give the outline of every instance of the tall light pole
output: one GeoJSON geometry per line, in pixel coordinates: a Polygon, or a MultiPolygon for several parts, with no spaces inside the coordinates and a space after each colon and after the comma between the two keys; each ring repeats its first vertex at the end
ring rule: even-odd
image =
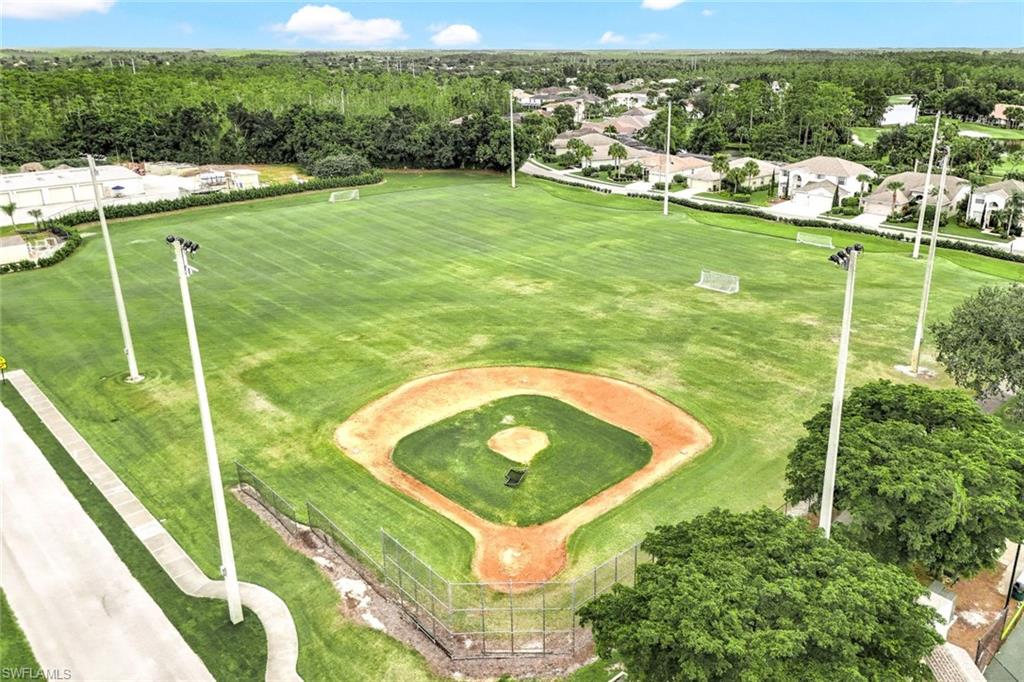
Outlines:
{"type": "Polygon", "coordinates": [[[514,133],[513,105],[514,97],[513,91],[509,91],[509,112],[510,134],[510,146],[511,168],[511,186],[514,190],[516,187],[516,169],[515,156],[514,133]]]}
{"type": "Polygon", "coordinates": [[[145,378],[140,374],[136,360],[127,314],[112,246],[102,201],[102,193],[99,182],[95,161],[91,155],[87,155],[88,162],[98,216],[104,243],[124,345],[124,352],[127,357],[129,372],[128,383],[136,383],[141,381],[145,378]]]}
{"type": "Polygon", "coordinates": [[[913,259],[918,259],[919,255],[926,209],[930,188],[931,177],[938,137],[940,117],[941,117],[941,111],[936,113],[933,135],[924,186],[924,194],[922,198],[916,231],[912,255],[913,259]]]}
{"type": "Polygon", "coordinates": [[[667,216],[669,211],[668,192],[669,194],[669,161],[671,132],[672,102],[669,98],[668,107],[666,134],[663,194],[663,215],[667,216]]]}
{"type": "Polygon", "coordinates": [[[188,262],[188,258],[200,248],[198,244],[179,237],[169,236],[165,239],[172,247],[176,263],[193,368],[205,448],[213,498],[215,518],[222,565],[221,570],[224,579],[230,619],[233,624],[243,621],[243,615],[221,476],[210,410],[191,301],[188,278],[197,271],[188,262]]]}
{"type": "Polygon", "coordinates": [[[928,309],[931,285],[937,248],[937,241],[943,204],[943,198],[947,175],[950,151],[947,146],[944,155],[937,197],[934,217],[921,301],[915,334],[909,370],[911,374],[917,376],[919,369],[920,355],[928,309]]]}
{"type": "Polygon", "coordinates": [[[830,537],[831,532],[834,492],[840,429],[841,424],[852,317],[857,259],[863,250],[862,244],[847,247],[830,256],[829,260],[845,269],[847,274],[843,314],[832,406],[830,428],[827,448],[819,522],[819,528],[823,528],[826,538],[830,537]]]}

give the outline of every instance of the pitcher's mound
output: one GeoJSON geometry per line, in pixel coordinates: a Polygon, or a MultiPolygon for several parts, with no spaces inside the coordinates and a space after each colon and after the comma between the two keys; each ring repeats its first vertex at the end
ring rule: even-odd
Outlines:
{"type": "Polygon", "coordinates": [[[498,432],[489,439],[487,444],[490,449],[511,460],[524,464],[529,464],[533,457],[549,445],[549,439],[545,433],[526,427],[512,427],[498,432]]]}

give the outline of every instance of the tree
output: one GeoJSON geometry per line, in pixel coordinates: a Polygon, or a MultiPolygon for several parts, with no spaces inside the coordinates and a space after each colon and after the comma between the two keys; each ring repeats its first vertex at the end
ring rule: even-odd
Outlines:
{"type": "Polygon", "coordinates": [[[836,185],[834,191],[831,203],[832,208],[836,208],[836,207],[840,206],[840,202],[839,187],[840,186],[836,185]]]}
{"type": "Polygon", "coordinates": [[[733,194],[739,193],[743,182],[746,177],[746,175],[742,167],[729,168],[725,176],[725,180],[731,185],[733,194]]]}
{"type": "Polygon", "coordinates": [[[0,205],[0,209],[8,216],[12,224],[14,224],[14,213],[17,207],[15,203],[10,202],[5,204],[0,205]]]}
{"type": "Polygon", "coordinates": [[[628,157],[628,152],[624,145],[617,142],[609,146],[609,155],[615,162],[616,169],[620,169],[621,161],[628,157]]]}
{"type": "Polygon", "coordinates": [[[725,175],[730,170],[729,157],[723,153],[718,153],[713,156],[711,167],[712,171],[718,174],[720,189],[725,189],[721,187],[725,175]]]}
{"type": "Polygon", "coordinates": [[[772,680],[923,680],[931,678],[920,660],[941,641],[930,623],[935,611],[915,602],[924,591],[912,577],[838,541],[828,541],[805,522],[765,509],[740,514],[718,509],[674,526],[661,526],[647,536],[641,545],[655,560],[637,567],[635,586],[619,585],[581,608],[581,622],[592,625],[598,655],[606,657],[614,650],[622,657],[631,680],[651,681],[772,680]]]}
{"type": "Polygon", "coordinates": [[[562,104],[555,107],[553,111],[553,118],[555,122],[557,133],[560,133],[577,128],[575,118],[576,114],[575,109],[570,105],[566,104],[562,104]]]}
{"type": "Polygon", "coordinates": [[[890,213],[894,213],[897,199],[897,192],[906,185],[901,181],[891,181],[886,184],[886,189],[892,192],[891,209],[890,213]]]}
{"type": "Polygon", "coordinates": [[[871,180],[871,175],[864,173],[857,175],[858,182],[860,182],[861,190],[862,195],[867,192],[866,187],[868,187],[871,180]]]}
{"type": "MultiPolygon", "coordinates": [[[[939,359],[957,384],[974,391],[982,398],[996,396],[1006,391],[1020,394],[1024,389],[1024,285],[1016,284],[1005,287],[983,287],[953,310],[948,320],[933,325],[939,359]]],[[[1017,419],[1024,419],[1024,401],[1018,401],[1016,415],[1017,419]]]]}
{"type": "Polygon", "coordinates": [[[41,209],[36,208],[28,211],[29,214],[33,219],[36,229],[38,230],[40,226],[40,221],[43,213],[41,209]]]}
{"type": "Polygon", "coordinates": [[[693,127],[689,136],[688,147],[690,151],[700,154],[709,154],[717,152],[725,147],[729,140],[721,123],[716,119],[703,119],[693,127]]]}
{"type": "Polygon", "coordinates": [[[584,163],[585,166],[589,166],[595,151],[593,147],[585,143],[581,143],[577,152],[579,157],[584,163]]]}
{"type": "Polygon", "coordinates": [[[361,174],[370,170],[371,166],[364,156],[356,153],[337,153],[317,160],[310,165],[309,169],[312,174],[318,177],[344,177],[361,174]]]}
{"type": "Polygon", "coordinates": [[[753,191],[753,181],[760,172],[760,167],[756,161],[752,160],[748,160],[742,167],[745,177],[748,178],[748,185],[750,190],[753,191]]]}
{"type": "MultiPolygon", "coordinates": [[[[918,565],[935,579],[967,577],[993,565],[1004,549],[1006,538],[1024,538],[1024,444],[1019,436],[1008,432],[996,418],[984,414],[967,394],[955,389],[934,390],[918,385],[901,385],[879,380],[853,389],[845,402],[839,448],[834,503],[836,509],[849,512],[853,522],[839,532],[880,559],[904,565],[918,565]]],[[[786,499],[793,503],[820,495],[832,409],[827,405],[804,425],[808,433],[798,441],[788,460],[786,499]]]]}

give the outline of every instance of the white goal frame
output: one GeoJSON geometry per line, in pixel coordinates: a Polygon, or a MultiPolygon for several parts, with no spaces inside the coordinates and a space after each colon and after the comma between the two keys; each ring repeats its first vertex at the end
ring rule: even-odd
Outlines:
{"type": "Polygon", "coordinates": [[[329,197],[329,203],[335,203],[359,199],[359,189],[350,189],[352,190],[333,191],[329,197]]]}
{"type": "Polygon", "coordinates": [[[802,232],[798,232],[797,235],[796,240],[798,244],[805,244],[813,246],[831,249],[835,248],[833,244],[831,236],[802,232]]]}
{"type": "Polygon", "coordinates": [[[722,293],[731,294],[738,293],[740,288],[740,278],[737,276],[706,269],[702,269],[700,279],[695,285],[702,288],[722,293]]]}

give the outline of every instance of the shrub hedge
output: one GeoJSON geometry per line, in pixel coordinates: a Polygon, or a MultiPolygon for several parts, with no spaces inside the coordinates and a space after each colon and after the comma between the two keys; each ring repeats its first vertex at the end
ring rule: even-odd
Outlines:
{"type": "MultiPolygon", "coordinates": [[[[142,203],[105,206],[105,216],[110,219],[133,217],[205,206],[274,197],[305,192],[379,183],[384,176],[378,169],[363,174],[345,177],[311,179],[303,183],[276,184],[224,193],[192,194],[175,198],[142,203]]],[[[82,237],[74,226],[98,221],[98,212],[94,209],[70,213],[51,220],[43,221],[41,229],[55,234],[65,239],[65,243],[52,255],[34,262],[29,260],[0,265],[0,274],[27,270],[55,265],[71,255],[82,244],[82,237]]]]}

